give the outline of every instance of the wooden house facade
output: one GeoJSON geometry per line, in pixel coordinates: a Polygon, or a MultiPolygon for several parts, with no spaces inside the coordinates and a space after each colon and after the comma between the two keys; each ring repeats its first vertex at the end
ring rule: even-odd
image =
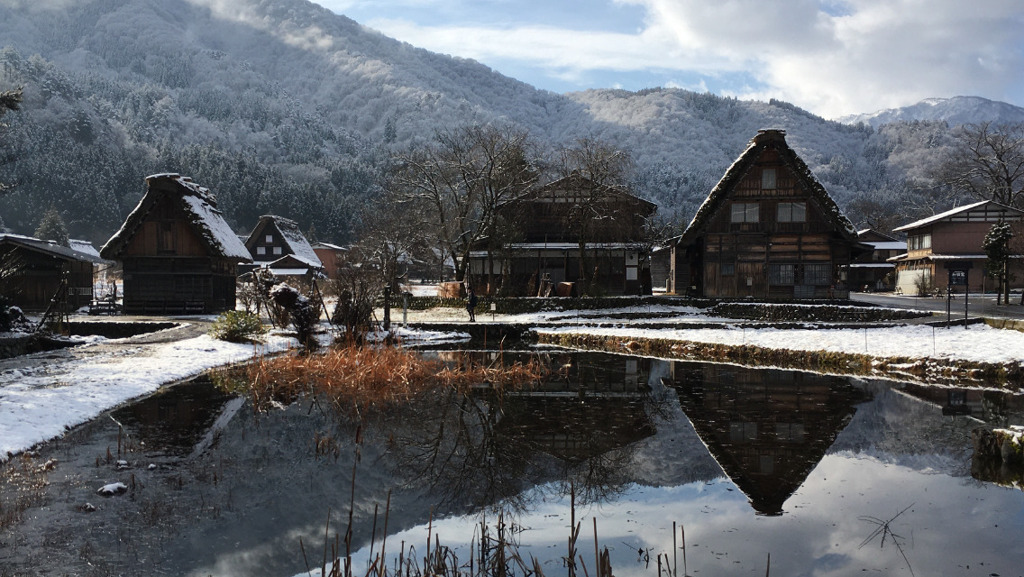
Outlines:
{"type": "Polygon", "coordinates": [[[103,258],[121,261],[123,269],[123,301],[125,314],[200,314],[221,312],[235,309],[237,265],[249,260],[249,253],[217,209],[215,198],[209,190],[178,174],[157,174],[146,178],[147,192],[119,231],[100,249],[103,258]]]}
{"type": "Polygon", "coordinates": [[[471,252],[469,272],[481,295],[500,283],[511,283],[510,293],[532,295],[545,278],[554,285],[579,282],[583,270],[593,289],[609,295],[651,294],[649,254],[651,245],[645,237],[646,224],[658,207],[654,204],[631,194],[625,188],[599,184],[576,173],[538,188],[525,196],[499,207],[499,215],[513,233],[500,245],[488,247],[490,238],[471,252]]]}
{"type": "Polygon", "coordinates": [[[324,273],[328,279],[336,279],[340,278],[341,271],[344,265],[345,260],[349,250],[348,248],[333,244],[324,242],[317,242],[310,245],[323,266],[324,273]]]}
{"type": "Polygon", "coordinates": [[[783,130],[761,130],[713,189],[676,244],[670,283],[672,292],[715,298],[761,298],[779,300],[843,297],[849,296],[846,276],[850,262],[872,249],[858,242],[855,229],[801,159],[787,144],[783,130]]]}
{"type": "Polygon", "coordinates": [[[93,296],[94,265],[104,262],[98,255],[27,236],[0,233],[0,261],[6,273],[1,290],[11,303],[25,310],[36,311],[46,309],[61,287],[62,282],[66,281],[66,290],[62,291],[64,302],[71,311],[90,304],[93,296]]]}
{"type": "MultiPolygon", "coordinates": [[[[917,294],[932,289],[944,292],[949,284],[950,271],[967,271],[965,275],[969,290],[979,292],[985,289],[995,289],[995,280],[986,279],[985,270],[987,256],[982,247],[985,237],[997,222],[1010,223],[1017,235],[1011,242],[1011,250],[1016,253],[1010,259],[1010,287],[1017,288],[1024,286],[1024,256],[1020,247],[1020,237],[1024,236],[1024,211],[986,200],[959,207],[894,229],[907,235],[907,252],[890,259],[895,266],[898,288],[905,294],[917,294]]],[[[957,292],[963,292],[963,286],[958,285],[957,292]]]]}

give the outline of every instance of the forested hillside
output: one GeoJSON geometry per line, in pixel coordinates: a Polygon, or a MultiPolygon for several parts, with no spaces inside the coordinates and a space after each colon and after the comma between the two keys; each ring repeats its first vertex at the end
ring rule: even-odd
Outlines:
{"type": "Polygon", "coordinates": [[[231,226],[247,234],[260,214],[275,213],[291,217],[322,240],[349,242],[361,205],[376,196],[391,153],[428,141],[436,130],[468,123],[503,122],[523,126],[542,147],[552,148],[586,135],[606,140],[631,153],[637,162],[634,180],[639,194],[659,204],[659,214],[683,227],[717,180],[760,127],[784,128],[792,145],[857,224],[882,228],[945,207],[927,178],[951,140],[945,121],[850,126],[828,121],[783,102],[750,102],[672,89],[631,92],[603,90],[561,95],[535,89],[474,62],[436,54],[401,43],[303,0],[84,0],[79,2],[0,0],[0,90],[24,86],[22,110],[6,115],[0,180],[19,185],[0,200],[1,224],[18,233],[31,233],[48,207],[58,208],[73,236],[104,243],[142,196],[143,177],[156,172],[180,172],[213,190],[231,226]]]}

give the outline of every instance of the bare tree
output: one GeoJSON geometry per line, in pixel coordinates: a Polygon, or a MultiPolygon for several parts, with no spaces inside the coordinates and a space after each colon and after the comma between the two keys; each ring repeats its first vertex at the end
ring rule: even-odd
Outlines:
{"type": "Polygon", "coordinates": [[[359,233],[359,241],[353,246],[354,258],[368,270],[376,271],[380,277],[376,284],[382,287],[389,286],[393,294],[397,294],[399,290],[399,282],[404,273],[402,265],[412,259],[427,245],[429,238],[420,220],[396,213],[393,206],[386,197],[364,210],[359,233]]]}
{"type": "Polygon", "coordinates": [[[602,231],[627,230],[634,225],[635,212],[625,206],[618,210],[608,210],[611,204],[626,198],[626,184],[634,165],[630,155],[607,142],[587,137],[576,140],[573,144],[560,149],[559,155],[561,176],[573,187],[572,204],[567,213],[567,226],[577,240],[580,256],[578,260],[578,281],[582,293],[586,294],[590,292],[589,260],[587,256],[587,245],[602,231]]]}
{"type": "Polygon", "coordinates": [[[396,169],[390,181],[389,194],[394,205],[403,207],[403,215],[419,217],[422,224],[435,235],[436,242],[454,261],[457,280],[465,280],[470,250],[495,230],[497,221],[496,207],[513,200],[529,189],[537,181],[537,171],[530,155],[533,147],[526,131],[510,125],[469,125],[437,133],[431,145],[399,155],[395,159],[396,169]]]}
{"type": "Polygon", "coordinates": [[[961,126],[955,134],[957,144],[950,159],[940,170],[940,180],[959,192],[984,200],[992,200],[1007,206],[1024,209],[1024,122],[1000,125],[989,122],[961,126]]]}

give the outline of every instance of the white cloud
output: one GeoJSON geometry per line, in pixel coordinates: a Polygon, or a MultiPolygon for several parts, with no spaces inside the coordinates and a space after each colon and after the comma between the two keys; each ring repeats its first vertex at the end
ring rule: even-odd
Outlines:
{"type": "MultiPolygon", "coordinates": [[[[532,63],[552,77],[582,77],[587,71],[670,71],[714,77],[724,73],[745,74],[756,86],[739,97],[781,98],[828,117],[909,104],[927,97],[972,94],[1024,104],[1024,53],[1020,31],[1024,29],[1024,5],[1018,0],[820,0],[717,0],[614,0],[619,4],[646,9],[645,27],[641,31],[577,30],[559,28],[553,23],[512,27],[467,25],[425,26],[402,19],[379,19],[363,22],[387,34],[435,51],[491,62],[498,60],[532,63]]],[[[337,0],[332,7],[346,2],[337,0]]]]}

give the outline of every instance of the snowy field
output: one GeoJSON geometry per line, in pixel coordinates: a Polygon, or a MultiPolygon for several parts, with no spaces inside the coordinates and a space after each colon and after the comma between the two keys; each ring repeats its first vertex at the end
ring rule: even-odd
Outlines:
{"type": "Polygon", "coordinates": [[[66,429],[91,420],[105,411],[132,399],[152,393],[163,385],[196,376],[210,368],[243,361],[266,353],[284,350],[297,344],[293,338],[270,334],[262,345],[228,343],[203,335],[172,342],[137,344],[129,343],[130,339],[91,339],[73,348],[31,355],[31,363],[21,359],[6,359],[0,366],[0,462],[40,442],[60,436],[66,429]]]}

